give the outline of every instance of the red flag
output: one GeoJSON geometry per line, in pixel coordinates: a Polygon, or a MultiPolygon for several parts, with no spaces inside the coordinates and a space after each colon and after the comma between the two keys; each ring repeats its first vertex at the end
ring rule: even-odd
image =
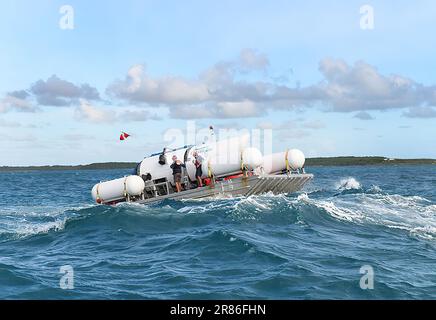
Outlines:
{"type": "Polygon", "coordinates": [[[128,138],[127,137],[131,136],[130,135],[124,132],[122,132],[120,136],[120,140],[124,140],[128,138]]]}

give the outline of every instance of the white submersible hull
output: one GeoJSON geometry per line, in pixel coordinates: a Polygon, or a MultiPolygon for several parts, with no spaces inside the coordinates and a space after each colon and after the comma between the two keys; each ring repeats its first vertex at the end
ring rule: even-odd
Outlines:
{"type": "Polygon", "coordinates": [[[306,174],[304,168],[305,158],[303,153],[296,149],[286,149],[285,151],[263,156],[259,150],[248,145],[249,135],[242,136],[194,146],[187,146],[173,150],[164,149],[162,153],[157,153],[145,158],[138,164],[134,175],[98,183],[92,189],[92,195],[97,203],[106,204],[113,204],[121,202],[149,203],[169,199],[196,199],[212,197],[232,197],[256,195],[270,192],[274,194],[298,192],[309,181],[313,178],[313,174],[306,174]],[[176,182],[174,178],[170,159],[184,165],[180,178],[180,192],[176,192],[176,182]],[[200,178],[206,186],[198,187],[197,183],[200,178]],[[196,171],[201,168],[201,176],[197,176],[196,171]]]}

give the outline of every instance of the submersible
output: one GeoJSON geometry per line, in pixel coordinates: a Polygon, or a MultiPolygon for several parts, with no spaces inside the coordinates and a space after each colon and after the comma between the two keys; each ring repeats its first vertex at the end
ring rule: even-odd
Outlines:
{"type": "Polygon", "coordinates": [[[314,175],[306,173],[304,168],[305,158],[304,153],[297,149],[287,149],[280,152],[263,156],[260,150],[249,146],[250,136],[247,134],[236,137],[168,150],[145,157],[137,166],[134,175],[127,176],[113,180],[97,183],[92,189],[92,196],[97,203],[104,204],[115,204],[121,202],[149,203],[166,199],[195,199],[211,197],[225,197],[246,196],[271,192],[275,194],[296,192],[312,179],[314,175]],[[181,183],[183,187],[183,191],[177,192],[171,166],[173,155],[185,165],[182,171],[181,183]],[[198,185],[196,174],[195,154],[201,155],[201,169],[203,186],[198,185]]]}

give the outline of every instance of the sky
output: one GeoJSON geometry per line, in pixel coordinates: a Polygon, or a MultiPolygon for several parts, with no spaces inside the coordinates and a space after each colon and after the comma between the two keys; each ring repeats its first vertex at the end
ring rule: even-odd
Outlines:
{"type": "Polygon", "coordinates": [[[3,0],[0,5],[0,166],[70,164],[117,161],[137,161],[169,144],[167,132],[186,132],[188,125],[202,130],[212,124],[217,133],[227,129],[272,132],[273,152],[287,148],[299,148],[309,157],[350,155],[367,156],[379,155],[391,158],[436,158],[436,2],[432,1],[279,1],[244,0],[238,1],[95,1],[3,0]],[[127,140],[119,141],[122,130],[132,135],[127,140]]]}

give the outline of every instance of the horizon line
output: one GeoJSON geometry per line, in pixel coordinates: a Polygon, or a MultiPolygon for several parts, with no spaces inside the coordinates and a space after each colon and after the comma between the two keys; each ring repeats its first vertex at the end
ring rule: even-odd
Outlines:
{"type": "MultiPolygon", "coordinates": [[[[142,160],[138,161],[116,161],[96,162],[92,162],[76,164],[47,164],[15,165],[0,165],[0,168],[27,168],[48,167],[74,167],[87,166],[99,164],[99,165],[104,164],[132,164],[141,162],[142,160]]],[[[342,155],[340,156],[327,156],[307,157],[306,160],[315,159],[323,159],[346,158],[382,158],[393,161],[395,160],[404,161],[414,161],[412,160],[421,161],[435,161],[436,163],[436,158],[399,158],[376,155],[378,156],[365,155],[367,156],[352,156],[342,155]]]]}

